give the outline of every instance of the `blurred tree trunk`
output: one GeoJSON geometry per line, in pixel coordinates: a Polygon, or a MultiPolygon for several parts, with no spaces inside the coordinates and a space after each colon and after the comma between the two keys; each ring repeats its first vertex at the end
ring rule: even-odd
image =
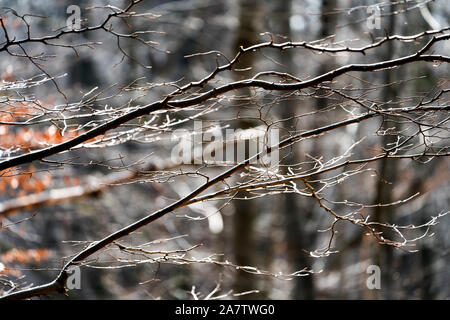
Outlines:
{"type": "MultiPolygon", "coordinates": [[[[233,232],[232,237],[235,260],[235,264],[243,266],[256,266],[254,228],[257,211],[257,207],[254,200],[237,200],[235,203],[235,212],[233,216],[233,232]]],[[[236,34],[236,39],[233,48],[235,53],[240,46],[247,47],[258,42],[258,35],[261,28],[257,26],[261,21],[261,1],[255,0],[240,0],[238,4],[239,16],[239,25],[236,34]]],[[[243,271],[236,271],[234,282],[234,291],[238,293],[256,289],[255,277],[243,271]]],[[[247,68],[255,66],[255,54],[247,54],[242,57],[235,68],[247,68]]],[[[254,72],[252,70],[235,73],[237,81],[242,77],[248,77],[254,72]]],[[[244,96],[251,96],[249,90],[242,90],[238,93],[244,96]]],[[[248,125],[242,121],[238,123],[239,128],[244,128],[248,125]]],[[[246,192],[242,192],[237,195],[238,199],[246,196],[246,192]]],[[[252,298],[252,295],[243,295],[241,299],[252,298]]],[[[241,104],[248,104],[250,101],[237,101],[241,104]]],[[[244,109],[239,113],[244,114],[244,109]]]]}
{"type": "MultiPolygon", "coordinates": [[[[381,292],[378,290],[372,290],[375,295],[374,298],[389,299],[393,299],[393,269],[394,261],[393,248],[386,245],[374,245],[374,262],[381,268],[381,292]]],[[[375,204],[385,204],[393,202],[392,192],[395,184],[397,169],[397,161],[392,161],[387,159],[380,162],[379,172],[380,178],[377,183],[376,190],[375,204]]],[[[376,221],[393,223],[395,208],[392,206],[380,206],[375,208],[374,220],[376,221]]],[[[395,100],[398,94],[396,85],[383,87],[381,94],[383,101],[387,102],[386,108],[391,107],[390,102],[395,100]]],[[[385,30],[390,35],[395,34],[397,15],[391,14],[386,20],[386,25],[383,25],[385,30]]],[[[388,42],[385,47],[385,51],[382,55],[383,60],[393,59],[395,51],[395,42],[388,42]]],[[[397,80],[397,70],[386,70],[383,74],[383,83],[388,84],[397,80]]],[[[388,148],[393,143],[395,143],[397,137],[394,135],[386,135],[382,137],[382,145],[388,148]]],[[[399,124],[392,121],[393,120],[385,116],[383,125],[384,129],[394,127],[398,130],[400,130],[399,124]]]]}
{"type": "MultiPolygon", "coordinates": [[[[300,270],[306,267],[311,268],[311,259],[303,250],[311,249],[315,232],[306,229],[307,221],[312,217],[312,212],[306,204],[307,199],[299,199],[299,195],[292,193],[282,194],[282,214],[287,244],[287,253],[291,265],[291,269],[300,270]]],[[[277,2],[274,12],[274,31],[291,40],[290,18],[292,2],[288,0],[277,2]]],[[[294,282],[290,296],[291,299],[314,299],[314,293],[313,276],[298,277],[293,280],[294,282]]],[[[284,122],[284,128],[290,132],[297,130],[295,117],[297,113],[296,109],[298,105],[295,100],[286,99],[279,104],[281,119],[289,119],[284,122]]],[[[283,54],[283,59],[281,62],[284,68],[283,72],[293,73],[295,69],[291,50],[286,50],[283,54]]],[[[299,145],[294,145],[288,156],[284,158],[286,163],[290,164],[294,164],[300,161],[298,154],[299,145]]]]}

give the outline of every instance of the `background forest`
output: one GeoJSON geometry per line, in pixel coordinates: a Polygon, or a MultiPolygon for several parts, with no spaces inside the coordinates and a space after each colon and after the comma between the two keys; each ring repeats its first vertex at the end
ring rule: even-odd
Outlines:
{"type": "MultiPolygon", "coordinates": [[[[52,282],[69,258],[86,246],[170,204],[189,193],[228,166],[175,165],[170,161],[174,149],[173,132],[179,128],[194,131],[194,120],[201,120],[204,132],[229,128],[253,135],[270,123],[279,130],[281,139],[327,125],[360,113],[364,105],[384,109],[415,106],[425,101],[444,109],[427,118],[419,116],[416,121],[434,121],[433,135],[410,143],[433,145],[446,156],[385,159],[337,172],[334,178],[325,173],[305,184],[271,187],[250,191],[244,188],[234,194],[180,208],[143,227],[81,263],[81,289],[70,290],[65,297],[56,293],[43,294],[42,299],[188,299],[220,296],[224,299],[449,299],[450,293],[449,247],[450,165],[448,154],[449,62],[421,62],[370,72],[354,72],[304,90],[288,91],[243,88],[188,109],[150,114],[121,125],[119,129],[54,156],[0,172],[0,295],[28,286],[52,282]],[[385,244],[356,224],[335,220],[311,194],[322,187],[327,206],[336,210],[363,208],[362,215],[397,226],[425,226],[407,235],[413,240],[404,246],[385,244]],[[381,267],[381,290],[367,288],[368,266],[381,267]]],[[[295,41],[330,48],[360,48],[392,35],[412,36],[428,30],[441,30],[432,36],[449,35],[450,9],[446,0],[425,1],[323,0],[204,0],[162,1],[144,0],[131,9],[135,14],[114,21],[114,31],[97,30],[70,34],[52,42],[66,45],[50,45],[41,41],[29,42],[0,52],[0,160],[61,143],[114,118],[159,99],[189,82],[202,80],[219,65],[227,64],[240,50],[259,43],[295,41]],[[369,16],[380,13],[379,28],[370,28],[369,16]]],[[[348,64],[375,63],[414,54],[432,38],[423,36],[409,41],[388,41],[366,52],[322,52],[304,47],[282,50],[270,48],[242,56],[233,70],[218,74],[208,85],[192,89],[189,98],[212,86],[249,78],[269,70],[273,73],[260,76],[282,76],[284,83],[308,79],[348,64]]],[[[353,157],[373,157],[381,147],[389,148],[412,132],[407,115],[402,118],[375,118],[292,144],[281,153],[280,177],[334,163],[326,162],[351,150],[353,157]]],[[[27,37],[27,29],[21,17],[27,13],[33,38],[54,34],[67,23],[73,1],[2,1],[1,6],[2,29],[0,43],[27,37]]],[[[126,8],[130,0],[112,1],[79,1],[82,28],[98,25],[116,8],[126,8]]],[[[258,168],[251,168],[228,181],[239,186],[240,180],[270,181],[257,176],[258,168]]],[[[449,54],[450,39],[433,44],[430,54],[449,54]]],[[[423,152],[418,146],[408,151],[423,152]]]]}

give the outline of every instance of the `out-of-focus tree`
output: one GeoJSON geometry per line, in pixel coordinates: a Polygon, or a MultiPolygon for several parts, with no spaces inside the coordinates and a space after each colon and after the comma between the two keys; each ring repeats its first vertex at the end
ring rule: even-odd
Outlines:
{"type": "MultiPolygon", "coordinates": [[[[448,183],[448,64],[450,60],[445,51],[450,39],[450,27],[422,28],[411,33],[398,27],[397,19],[418,11],[428,24],[435,24],[433,14],[416,4],[395,2],[379,3],[374,13],[383,28],[360,33],[354,28],[342,38],[341,13],[361,18],[349,24],[366,24],[368,5],[343,8],[339,1],[325,1],[316,9],[317,2],[301,1],[307,8],[320,11],[317,27],[307,21],[315,16],[295,11],[300,1],[280,1],[266,8],[261,1],[244,0],[228,5],[211,1],[172,2],[131,0],[103,5],[91,0],[73,16],[74,20],[45,18],[33,11],[37,7],[1,9],[0,50],[3,71],[0,89],[0,281],[3,299],[20,299],[67,292],[73,268],[80,267],[90,284],[88,293],[100,297],[128,294],[131,283],[142,283],[140,297],[253,298],[262,290],[265,297],[316,298],[335,294],[325,289],[339,273],[339,296],[345,295],[346,263],[361,269],[368,263],[354,256],[364,257],[381,267],[385,292],[370,297],[391,298],[395,289],[395,250],[412,251],[415,244],[427,240],[432,228],[448,214],[448,197],[442,196],[448,183]],[[36,276],[22,267],[39,264],[45,270],[41,285],[30,285],[36,276]],[[313,30],[318,40],[295,41],[298,29],[313,30]],[[409,206],[424,207],[427,202],[427,213],[401,215],[409,206]],[[428,180],[413,171],[419,168],[433,175],[428,180]],[[75,246],[68,249],[59,244],[62,238],[75,246]],[[290,291],[280,281],[292,279],[290,291]],[[315,274],[322,262],[325,275],[315,274]],[[429,205],[432,196],[438,197],[437,205],[429,205]],[[157,285],[161,277],[166,280],[165,286],[157,285]],[[102,275],[116,273],[116,278],[102,275]]],[[[427,298],[432,290],[431,279],[423,293],[427,298]]],[[[425,250],[421,259],[429,263],[431,252],[425,250]]]]}

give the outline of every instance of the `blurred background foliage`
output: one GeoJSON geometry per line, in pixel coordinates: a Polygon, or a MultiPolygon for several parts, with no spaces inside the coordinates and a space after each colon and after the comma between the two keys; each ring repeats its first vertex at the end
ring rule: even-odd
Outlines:
{"type": "MultiPolygon", "coordinates": [[[[445,299],[450,297],[449,244],[449,220],[447,216],[433,230],[435,235],[417,242],[417,252],[411,253],[378,244],[353,225],[339,224],[334,247],[339,253],[315,259],[307,253],[327,244],[328,234],[316,232],[327,226],[329,219],[312,199],[289,193],[243,201],[237,200],[222,209],[223,231],[216,233],[210,231],[207,218],[199,221],[188,219],[183,215],[197,215],[186,208],[166,216],[129,237],[127,242],[136,244],[163,239],[151,248],[155,250],[176,250],[202,244],[193,255],[203,257],[219,253],[222,260],[288,274],[307,267],[318,273],[286,280],[270,276],[255,275],[214,264],[128,263],[112,269],[107,267],[110,252],[106,251],[82,269],[82,290],[71,290],[67,298],[100,299],[190,299],[192,286],[205,295],[221,281],[222,292],[259,291],[247,295],[229,298],[276,299],[445,299]],[[367,266],[377,264],[382,270],[381,290],[370,290],[366,288],[367,266]]],[[[367,7],[376,1],[328,0],[207,0],[161,1],[147,0],[135,9],[159,15],[153,19],[133,20],[118,26],[118,31],[152,30],[153,50],[134,41],[123,40],[120,45],[133,59],[123,57],[115,41],[99,31],[80,35],[87,41],[102,41],[104,45],[78,49],[79,57],[71,50],[47,47],[45,53],[57,55],[50,63],[42,62],[50,75],[66,75],[57,81],[70,101],[77,101],[96,86],[107,93],[111,85],[123,87],[140,78],[153,83],[199,80],[216,67],[216,58],[210,55],[185,58],[191,54],[216,50],[231,58],[242,47],[265,41],[310,41],[331,36],[328,43],[349,40],[356,46],[388,33],[409,35],[432,29],[417,6],[420,1],[400,1],[384,7],[380,30],[367,30],[367,7]]],[[[23,210],[3,220],[4,228],[0,231],[1,275],[19,278],[25,274],[27,283],[42,283],[52,280],[66,257],[82,248],[86,241],[96,240],[169,203],[194,187],[187,176],[182,176],[165,182],[124,184],[77,200],[30,210],[23,210]]],[[[381,162],[377,171],[392,184],[366,176],[347,181],[326,195],[331,199],[351,198],[366,203],[392,202],[421,191],[420,197],[400,206],[373,208],[372,216],[399,224],[420,223],[450,207],[449,161],[437,158],[431,166],[422,166],[410,161],[381,162]]],[[[0,201],[53,188],[74,187],[102,179],[122,163],[131,164],[152,153],[163,153],[157,145],[131,141],[109,148],[75,150],[72,155],[80,165],[71,165],[16,178],[0,178],[0,201]]],[[[251,66],[252,70],[226,75],[235,80],[269,68],[303,77],[322,73],[348,63],[367,63],[406,55],[415,44],[391,42],[365,55],[332,55],[312,53],[305,50],[270,51],[259,52],[240,62],[243,68],[251,66]]],[[[394,83],[370,93],[387,106],[413,105],[416,97],[433,91],[439,79],[448,76],[448,64],[438,68],[420,62],[396,69],[356,75],[367,85],[394,83]]],[[[340,152],[347,144],[375,131],[380,122],[374,121],[358,127],[355,132],[343,129],[329,136],[295,145],[288,156],[291,162],[305,161],[305,154],[326,156],[340,152]]],[[[33,19],[33,36],[41,36],[65,24],[70,1],[4,1],[1,6],[12,8],[21,14],[30,13],[47,17],[33,19]]],[[[299,99],[285,99],[271,112],[275,117],[286,118],[336,104],[332,98],[320,93],[299,99]]],[[[0,136],[2,147],[19,143],[30,146],[43,141],[61,142],[64,138],[51,127],[44,126],[33,131],[15,131],[0,136]]],[[[3,80],[12,81],[29,78],[39,73],[34,65],[19,59],[3,58],[0,62],[3,80]]],[[[305,130],[330,123],[340,110],[284,122],[285,129],[305,130]]],[[[78,1],[84,25],[94,25],[102,19],[102,10],[88,10],[84,8],[107,5],[123,7],[128,1],[78,1]]],[[[430,1],[427,7],[440,27],[448,26],[450,11],[446,0],[430,1]]],[[[62,103],[62,98],[49,81],[37,88],[35,94],[43,104],[62,103]]],[[[168,90],[163,87],[156,87],[134,101],[143,104],[156,100],[168,90]]],[[[234,129],[257,125],[250,110],[241,112],[250,118],[227,121],[234,129]]],[[[206,115],[205,120],[230,119],[236,116],[238,107],[206,115]]],[[[42,44],[27,44],[34,53],[43,50],[42,44]]],[[[353,80],[348,76],[341,83],[350,84],[353,80]]],[[[117,96],[113,104],[127,97],[117,96]]],[[[8,20],[6,26],[11,27],[15,21],[8,20]]],[[[17,27],[18,36],[25,31],[17,27]]],[[[59,298],[50,294],[49,299],[59,298]]]]}

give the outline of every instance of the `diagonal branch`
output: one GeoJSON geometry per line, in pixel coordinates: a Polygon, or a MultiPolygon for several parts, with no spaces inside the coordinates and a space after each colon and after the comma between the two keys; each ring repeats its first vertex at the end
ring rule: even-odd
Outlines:
{"type": "Polygon", "coordinates": [[[99,241],[95,242],[85,249],[74,256],[63,268],[55,280],[47,284],[15,292],[2,297],[0,299],[23,299],[46,294],[53,292],[65,292],[65,285],[68,275],[67,270],[72,266],[80,263],[93,254],[99,251],[115,241],[141,228],[175,210],[188,205],[190,201],[211,187],[220,182],[223,181],[249,164],[254,160],[259,159],[277,149],[280,149],[288,146],[302,138],[318,135],[329,131],[374,117],[379,114],[371,112],[358,117],[308,131],[285,139],[277,144],[250,157],[213,178],[208,181],[186,196],[171,204],[107,236],[99,241]]]}

